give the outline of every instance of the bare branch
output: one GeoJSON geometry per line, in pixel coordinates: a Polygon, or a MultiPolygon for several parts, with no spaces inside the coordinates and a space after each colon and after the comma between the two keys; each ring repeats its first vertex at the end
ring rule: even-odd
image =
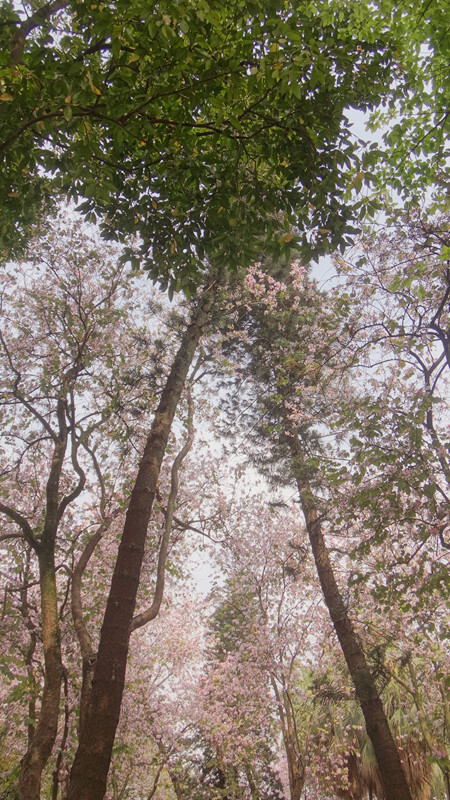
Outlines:
{"type": "Polygon", "coordinates": [[[19,384],[22,378],[21,374],[14,365],[11,355],[1,332],[0,333],[0,341],[4,349],[11,368],[16,376],[16,379],[14,383],[13,395],[41,424],[54,441],[57,441],[57,436],[46,419],[24,396],[19,389],[19,384]]]}
{"type": "Polygon", "coordinates": [[[112,516],[102,522],[87,543],[73,571],[72,578],[71,608],[74,625],[80,648],[82,660],[95,656],[93,645],[83,617],[83,609],[81,595],[82,579],[84,571],[97,545],[111,524],[112,516]]]}
{"type": "Polygon", "coordinates": [[[79,443],[76,438],[75,431],[75,406],[73,392],[71,389],[70,393],[71,399],[71,408],[69,416],[71,427],[71,459],[74,470],[78,475],[79,479],[77,484],[73,490],[61,500],[58,510],[58,519],[61,519],[67,506],[75,500],[80,495],[84,488],[86,481],[86,475],[78,461],[78,449],[79,443]]]}
{"type": "Polygon", "coordinates": [[[12,520],[22,529],[23,537],[36,553],[38,553],[40,548],[40,543],[35,537],[30,524],[26,518],[16,510],[0,501],[0,512],[6,515],[12,520]]]}

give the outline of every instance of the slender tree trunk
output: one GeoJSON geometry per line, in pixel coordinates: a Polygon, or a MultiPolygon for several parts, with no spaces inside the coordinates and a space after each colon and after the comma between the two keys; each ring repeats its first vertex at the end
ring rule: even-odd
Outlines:
{"type": "Polygon", "coordinates": [[[110,518],[102,522],[83,550],[79,559],[73,570],[71,593],[71,608],[75,631],[79,642],[82,660],[82,683],[80,695],[78,734],[80,738],[89,707],[97,653],[94,648],[84,619],[81,593],[83,573],[95,548],[110,525],[110,518]]]}
{"type": "Polygon", "coordinates": [[[69,699],[68,674],[67,670],[64,666],[63,669],[64,701],[64,725],[61,745],[56,760],[55,767],[53,772],[52,791],[52,796],[51,800],[57,800],[59,793],[61,782],[61,767],[69,733],[70,714],[69,699]]]}
{"type": "Polygon", "coordinates": [[[172,770],[168,769],[168,773],[173,787],[174,789],[177,800],[186,800],[185,795],[181,787],[180,781],[179,781],[177,776],[174,774],[172,770]]]}
{"type": "MultiPolygon", "coordinates": [[[[40,786],[42,773],[51,754],[57,733],[61,687],[63,670],[62,666],[55,564],[55,545],[59,522],[68,497],[60,503],[59,488],[68,439],[66,420],[66,402],[65,391],[62,391],[57,403],[58,433],[54,435],[54,445],[51,465],[46,487],[46,499],[45,520],[41,540],[36,539],[30,529],[29,534],[32,546],[38,557],[40,592],[40,603],[42,634],[42,642],[44,654],[44,684],[38,721],[26,754],[22,761],[19,782],[19,800],[40,800],[40,786]]],[[[72,494],[76,497],[84,484],[80,482],[77,489],[72,494]]],[[[63,379],[66,388],[69,372],[63,379]]],[[[75,377],[77,372],[71,371],[75,377]]]]}
{"type": "Polygon", "coordinates": [[[92,686],[91,703],[81,732],[79,745],[72,768],[69,789],[69,800],[103,800],[116,730],[119,719],[124,683],[131,625],[133,617],[148,527],[161,466],[175,412],[204,326],[208,321],[215,294],[212,286],[203,292],[191,321],[185,332],[161,397],[138,471],[136,481],[131,496],[112,580],[103,623],[92,686]]]}
{"type": "Polygon", "coordinates": [[[44,657],[45,680],[39,716],[33,736],[26,754],[22,762],[19,786],[20,800],[40,800],[40,785],[42,772],[51,754],[57,731],[62,675],[62,670],[55,573],[53,553],[53,549],[42,549],[39,554],[42,634],[44,657]]]}
{"type": "MultiPolygon", "coordinates": [[[[172,784],[177,800],[187,800],[185,797],[185,793],[179,780],[175,770],[171,767],[169,759],[171,751],[171,749],[165,747],[161,740],[155,740],[159,750],[162,755],[163,759],[158,773],[164,769],[165,768],[172,784]]],[[[155,782],[154,786],[146,800],[151,800],[155,793],[158,787],[159,773],[158,778],[155,782]]]]}
{"type": "Polygon", "coordinates": [[[300,800],[305,781],[305,769],[302,761],[297,752],[297,743],[290,737],[285,744],[286,755],[287,757],[289,777],[290,791],[290,800],[300,800]]]}
{"type": "Polygon", "coordinates": [[[305,779],[305,766],[292,716],[292,711],[289,704],[289,700],[286,696],[286,692],[283,688],[283,700],[275,680],[272,676],[271,681],[275,694],[281,726],[283,742],[288,766],[290,800],[300,800],[304,785],[305,779]]]}
{"type": "Polygon", "coordinates": [[[246,776],[250,791],[251,796],[251,800],[259,800],[259,794],[258,790],[253,774],[250,763],[246,763],[244,767],[246,776]]]}
{"type": "Polygon", "coordinates": [[[315,499],[307,480],[304,479],[296,464],[301,459],[302,453],[300,441],[294,436],[291,446],[293,465],[303,511],[318,575],[327,607],[331,618],[355,688],[356,694],[364,716],[367,732],[373,746],[387,800],[412,800],[412,796],[403,770],[399,754],[388,723],[373,677],[365,659],[365,655],[350,619],[334,575],[316,507],[315,499]]]}
{"type": "Polygon", "coordinates": [[[35,671],[33,664],[33,657],[36,649],[38,637],[36,623],[31,619],[28,600],[28,584],[30,573],[29,566],[32,552],[31,548],[27,551],[26,560],[26,568],[23,576],[24,584],[21,590],[21,612],[25,625],[29,632],[30,640],[25,656],[25,660],[29,689],[27,737],[27,743],[29,747],[35,734],[36,709],[36,701],[37,689],[35,671]]]}
{"type": "Polygon", "coordinates": [[[305,779],[305,767],[300,749],[296,730],[289,698],[287,697],[285,692],[283,692],[285,703],[287,726],[287,732],[286,751],[289,771],[290,793],[291,797],[290,800],[300,800],[304,785],[305,779]]]}

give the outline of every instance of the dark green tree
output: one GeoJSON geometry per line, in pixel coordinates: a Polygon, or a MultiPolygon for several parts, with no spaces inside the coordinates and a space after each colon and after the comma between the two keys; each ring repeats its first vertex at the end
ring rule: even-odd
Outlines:
{"type": "Polygon", "coordinates": [[[90,220],[100,219],[105,236],[117,239],[139,236],[139,259],[163,284],[192,290],[200,282],[205,259],[231,267],[245,263],[263,247],[278,254],[294,243],[293,225],[307,255],[347,242],[356,210],[347,196],[348,185],[359,168],[358,141],[352,133],[347,109],[369,110],[392,95],[391,84],[403,81],[402,52],[407,49],[407,16],[391,24],[396,5],[389,1],[348,3],[338,0],[317,4],[311,0],[269,0],[263,4],[246,0],[165,0],[151,3],[137,0],[92,3],[87,0],[57,0],[41,5],[25,1],[21,3],[4,2],[0,12],[1,203],[1,253],[10,255],[26,242],[29,228],[59,190],[70,197],[90,220]]]}
{"type": "Polygon", "coordinates": [[[259,622],[260,612],[255,591],[249,587],[244,575],[228,579],[224,589],[215,589],[210,597],[215,601],[216,605],[213,615],[210,617],[208,625],[210,635],[209,654],[211,659],[224,660],[228,653],[232,653],[243,643],[251,641],[254,624],[259,622]]]}
{"type": "Polygon", "coordinates": [[[448,5],[446,0],[434,0],[424,3],[418,0],[398,4],[393,16],[393,29],[398,25],[402,28],[408,18],[408,46],[404,48],[399,59],[399,67],[405,77],[392,86],[393,91],[384,108],[376,110],[371,116],[371,128],[383,133],[383,142],[378,149],[376,145],[368,151],[364,159],[364,167],[369,171],[374,167],[377,174],[377,191],[392,187],[395,191],[410,208],[419,207],[429,200],[431,192],[438,206],[448,199],[448,140],[450,93],[448,78],[450,63],[450,51],[448,31],[448,5]]]}

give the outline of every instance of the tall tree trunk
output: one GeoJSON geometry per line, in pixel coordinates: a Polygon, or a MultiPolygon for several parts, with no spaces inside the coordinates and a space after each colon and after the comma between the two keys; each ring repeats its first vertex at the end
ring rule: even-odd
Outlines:
{"type": "MultiPolygon", "coordinates": [[[[63,388],[57,402],[58,433],[50,432],[54,442],[51,465],[46,486],[46,499],[45,518],[41,540],[36,538],[28,525],[22,520],[22,525],[26,538],[38,557],[40,592],[40,603],[42,634],[42,642],[44,654],[44,686],[38,720],[27,751],[22,761],[19,782],[19,800],[40,800],[40,787],[42,773],[51,754],[57,733],[61,687],[63,670],[62,665],[55,564],[55,546],[59,523],[64,510],[71,497],[76,497],[84,484],[82,478],[73,493],[60,502],[59,491],[62,470],[67,447],[68,433],[66,422],[66,395],[69,372],[64,377],[63,388]]],[[[76,371],[71,371],[70,374],[76,377],[76,371]]]]}
{"type": "Polygon", "coordinates": [[[119,719],[125,676],[131,625],[133,617],[148,527],[161,466],[174,416],[203,328],[208,321],[215,294],[214,284],[203,292],[183,337],[161,397],[138,471],[127,512],[103,622],[93,680],[90,706],[80,736],[79,745],[72,768],[68,796],[69,800],[100,800],[104,797],[115,734],[119,719]]]}
{"type": "Polygon", "coordinates": [[[84,548],[73,570],[72,576],[71,599],[71,608],[75,631],[79,642],[82,660],[82,684],[80,693],[78,734],[80,738],[89,707],[96,660],[96,653],[84,618],[81,592],[82,586],[82,576],[91,556],[110,524],[110,518],[106,518],[99,526],[84,548]]]}
{"type": "Polygon", "coordinates": [[[49,549],[42,548],[39,555],[42,637],[44,653],[44,661],[45,679],[38,721],[28,749],[22,761],[19,785],[20,800],[39,800],[41,777],[44,768],[52,751],[57,732],[62,674],[61,654],[53,548],[49,549]]]}
{"type": "Polygon", "coordinates": [[[355,688],[356,694],[364,716],[367,732],[373,746],[387,800],[412,800],[412,796],[403,770],[399,754],[388,723],[379,694],[357,635],[352,624],[335,578],[323,534],[314,496],[308,482],[302,475],[301,469],[296,465],[301,461],[302,453],[301,444],[296,436],[291,439],[291,451],[293,458],[293,467],[317,571],[326,604],[331,618],[355,688]]]}

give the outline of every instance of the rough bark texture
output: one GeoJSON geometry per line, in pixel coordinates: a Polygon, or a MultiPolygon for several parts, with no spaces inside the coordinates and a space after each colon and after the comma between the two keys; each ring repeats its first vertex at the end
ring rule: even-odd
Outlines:
{"type": "Polygon", "coordinates": [[[161,465],[173,419],[202,330],[208,319],[214,296],[214,290],[211,286],[201,297],[191,322],[185,332],[161,397],[146,445],[130,500],[104,617],[92,686],[90,707],[83,727],[71,774],[68,796],[69,800],[100,800],[104,797],[115,734],[119,718],[124,684],[131,624],[133,617],[147,532],[161,465]]]}
{"type": "Polygon", "coordinates": [[[39,8],[24,21],[17,30],[12,43],[10,54],[10,59],[9,66],[15,66],[21,62],[26,38],[35,28],[44,25],[50,18],[56,12],[69,5],[68,0],[56,0],[45,4],[39,8]]]}
{"type": "MultiPolygon", "coordinates": [[[[308,483],[299,472],[296,477],[303,512],[305,519],[314,558],[326,605],[328,609],[355,688],[356,694],[364,716],[367,733],[372,743],[377,760],[386,798],[386,800],[412,800],[412,796],[403,770],[399,754],[388,723],[380,697],[357,635],[349,617],[338,586],[336,582],[318,515],[314,496],[308,483]]],[[[294,470],[296,461],[301,455],[301,444],[293,439],[292,450],[294,470]]]]}
{"type": "Polygon", "coordinates": [[[37,540],[31,532],[31,545],[38,556],[39,571],[42,637],[44,656],[44,687],[42,695],[39,717],[27,751],[22,761],[19,783],[19,800],[40,800],[40,788],[42,772],[51,754],[57,733],[62,676],[62,668],[55,563],[55,545],[58,527],[65,501],[59,502],[59,487],[68,438],[66,422],[66,402],[63,391],[57,403],[58,434],[52,433],[54,444],[51,466],[46,486],[46,498],[45,521],[41,539],[37,540]]]}
{"type": "Polygon", "coordinates": [[[71,608],[75,631],[78,639],[82,660],[82,683],[79,706],[79,728],[78,732],[80,737],[88,711],[90,702],[93,678],[97,654],[93,646],[83,615],[83,609],[81,591],[83,573],[95,548],[110,525],[110,519],[106,519],[100,525],[85,547],[73,571],[72,579],[71,608]]]}
{"type": "Polygon", "coordinates": [[[42,641],[43,639],[45,679],[39,718],[27,752],[22,762],[19,788],[21,800],[39,800],[41,778],[42,772],[51,754],[57,731],[62,675],[62,671],[55,573],[52,550],[41,552],[39,556],[41,601],[42,641]]]}
{"type": "Polygon", "coordinates": [[[165,578],[167,556],[175,511],[179,485],[179,470],[182,463],[192,446],[194,438],[193,417],[193,403],[189,392],[189,419],[188,423],[189,431],[188,438],[180,451],[175,458],[171,470],[171,486],[165,514],[165,524],[158,557],[156,582],[152,604],[143,612],[133,618],[131,626],[131,632],[145,625],[157,617],[159,613],[164,594],[165,578]]]}

